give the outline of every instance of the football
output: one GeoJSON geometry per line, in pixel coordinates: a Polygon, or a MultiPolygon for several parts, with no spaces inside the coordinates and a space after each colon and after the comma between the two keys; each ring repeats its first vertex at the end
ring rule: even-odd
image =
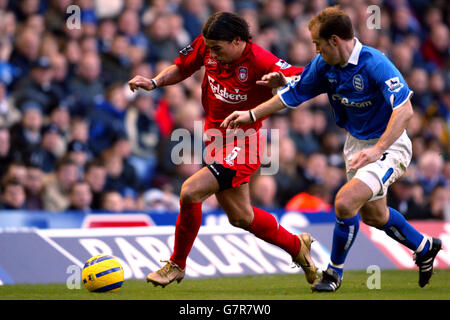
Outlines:
{"type": "Polygon", "coordinates": [[[116,258],[110,255],[101,254],[93,257],[87,260],[82,271],[82,281],[85,287],[91,292],[115,292],[120,289],[124,281],[124,272],[122,266],[116,258]]]}

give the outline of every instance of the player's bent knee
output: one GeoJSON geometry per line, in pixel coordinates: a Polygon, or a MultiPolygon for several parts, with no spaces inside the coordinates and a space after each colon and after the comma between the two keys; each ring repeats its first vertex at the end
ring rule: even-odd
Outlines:
{"type": "Polygon", "coordinates": [[[251,222],[251,220],[244,217],[230,217],[229,215],[228,219],[231,225],[238,228],[246,229],[250,226],[251,222]]]}
{"type": "Polygon", "coordinates": [[[189,181],[185,181],[182,186],[180,194],[180,201],[183,203],[190,203],[199,202],[197,195],[196,189],[189,181]]]}
{"type": "Polygon", "coordinates": [[[361,214],[361,220],[367,225],[377,228],[382,228],[386,223],[385,219],[381,217],[367,216],[361,214]]]}
{"type": "Polygon", "coordinates": [[[335,202],[335,208],[336,214],[338,217],[343,219],[352,217],[353,216],[354,216],[353,210],[354,211],[352,203],[347,199],[343,197],[336,197],[335,202]]]}

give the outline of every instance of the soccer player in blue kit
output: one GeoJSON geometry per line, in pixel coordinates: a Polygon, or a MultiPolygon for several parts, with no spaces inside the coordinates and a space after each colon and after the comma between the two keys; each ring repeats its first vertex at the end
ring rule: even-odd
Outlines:
{"type": "Polygon", "coordinates": [[[338,192],[335,199],[336,221],[333,234],[333,241],[330,262],[327,269],[312,286],[312,290],[318,292],[334,292],[341,286],[345,259],[356,237],[359,227],[358,211],[363,222],[384,231],[392,238],[413,251],[416,264],[419,269],[419,284],[422,288],[428,283],[433,273],[433,262],[441,247],[441,240],[424,236],[408,223],[400,212],[387,206],[386,195],[388,187],[405,172],[411,160],[412,152],[412,145],[405,129],[414,112],[409,98],[413,93],[396,67],[378,50],[361,44],[355,37],[350,17],[336,6],[327,8],[310,20],[309,27],[312,39],[318,53],[306,67],[301,75],[291,80],[271,99],[248,111],[236,111],[225,119],[221,126],[233,129],[255,121],[287,107],[296,108],[303,102],[323,93],[327,94],[335,116],[336,123],[348,132],[343,152],[346,165],[347,181],[338,192]]]}

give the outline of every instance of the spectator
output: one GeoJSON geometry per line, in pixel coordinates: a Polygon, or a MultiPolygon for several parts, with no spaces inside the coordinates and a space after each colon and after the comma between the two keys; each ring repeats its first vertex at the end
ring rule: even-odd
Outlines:
{"type": "Polygon", "coordinates": [[[420,68],[413,68],[408,78],[408,83],[410,83],[411,90],[413,90],[414,94],[411,98],[411,103],[422,112],[424,112],[428,106],[432,101],[432,96],[429,90],[428,91],[429,85],[428,74],[424,69],[420,68]]]}
{"type": "Polygon", "coordinates": [[[284,206],[293,196],[301,191],[305,190],[307,186],[306,183],[298,173],[298,169],[296,161],[296,149],[293,140],[287,137],[280,140],[279,151],[279,170],[275,177],[277,185],[277,194],[276,198],[281,206],[284,206]]]}
{"type": "Polygon", "coordinates": [[[170,16],[166,14],[156,17],[148,29],[148,34],[149,44],[150,50],[149,50],[147,59],[151,62],[155,63],[160,60],[167,60],[171,61],[178,57],[179,52],[180,48],[176,44],[171,38],[171,34],[170,30],[167,26],[170,22],[169,18],[170,16]]]}
{"type": "Polygon", "coordinates": [[[135,190],[140,190],[142,186],[140,182],[141,178],[135,169],[134,164],[131,160],[131,147],[130,142],[127,135],[121,133],[115,137],[112,145],[110,149],[112,152],[119,155],[121,159],[123,168],[123,175],[127,182],[127,186],[135,190]]]}
{"type": "Polygon", "coordinates": [[[65,106],[61,105],[60,105],[51,110],[50,114],[49,115],[49,124],[52,124],[56,126],[60,131],[63,138],[67,141],[69,137],[68,138],[70,131],[70,123],[71,119],[69,111],[65,106]]]}
{"type": "Polygon", "coordinates": [[[146,50],[148,47],[148,40],[144,34],[141,30],[140,21],[138,12],[134,10],[129,9],[124,11],[120,14],[118,20],[118,26],[119,32],[123,33],[128,39],[130,45],[140,47],[146,50]]]}
{"type": "Polygon", "coordinates": [[[121,195],[118,191],[110,190],[104,193],[102,197],[102,203],[101,210],[104,211],[112,212],[117,213],[122,213],[123,211],[123,200],[121,195]]]}
{"type": "Polygon", "coordinates": [[[161,140],[161,136],[159,128],[154,119],[154,107],[152,98],[147,95],[139,94],[135,99],[132,107],[127,110],[126,121],[126,128],[132,154],[128,157],[135,170],[141,186],[145,188],[149,188],[156,168],[161,140]]]}
{"type": "Polygon", "coordinates": [[[308,156],[312,153],[319,151],[320,145],[316,139],[313,134],[313,128],[314,124],[313,120],[313,116],[310,110],[304,106],[301,108],[297,108],[291,112],[291,128],[290,135],[294,142],[298,151],[303,153],[308,156]]]}
{"type": "Polygon", "coordinates": [[[89,146],[89,125],[88,121],[84,118],[78,117],[73,117],[75,118],[71,118],[70,127],[70,133],[68,139],[70,141],[79,141],[82,143],[87,143],[89,146]]]}
{"type": "Polygon", "coordinates": [[[45,210],[57,213],[65,211],[69,207],[70,203],[69,194],[72,187],[78,179],[78,169],[76,163],[66,158],[62,158],[57,162],[56,171],[49,179],[45,185],[43,194],[44,208],[45,210]]]}
{"type": "Polygon", "coordinates": [[[316,184],[311,184],[305,192],[301,192],[293,197],[286,205],[285,209],[295,211],[312,213],[313,212],[329,212],[333,209],[331,205],[326,202],[326,193],[321,186],[316,184]]]}
{"type": "Polygon", "coordinates": [[[124,35],[120,33],[116,33],[112,41],[110,51],[101,54],[102,68],[102,78],[107,86],[117,82],[122,83],[126,83],[130,79],[131,65],[128,54],[130,45],[128,38],[124,35]]]}
{"type": "Polygon", "coordinates": [[[13,149],[13,152],[17,152],[23,159],[26,153],[39,145],[41,141],[41,132],[43,124],[43,118],[42,109],[40,105],[34,101],[30,100],[23,103],[22,105],[23,115],[20,123],[15,124],[11,129],[11,145],[13,149]]]}
{"type": "Polygon", "coordinates": [[[134,188],[132,189],[137,190],[136,183],[136,177],[134,171],[123,170],[125,169],[123,160],[119,153],[115,152],[112,150],[108,150],[103,153],[102,158],[106,169],[107,175],[105,187],[106,190],[114,190],[119,192],[123,189],[127,187],[134,188]]]}
{"type": "Polygon", "coordinates": [[[442,185],[437,185],[431,193],[430,198],[429,205],[432,219],[443,220],[448,219],[449,215],[450,205],[450,187],[442,185]]]}
{"type": "Polygon", "coordinates": [[[66,147],[65,142],[63,138],[61,130],[54,124],[46,125],[42,130],[42,136],[41,141],[39,145],[29,150],[29,153],[27,153],[27,158],[32,162],[40,166],[41,169],[46,173],[51,173],[55,170],[58,159],[65,153],[66,147]]]}
{"type": "Polygon", "coordinates": [[[66,211],[79,211],[84,213],[88,213],[92,211],[91,207],[92,199],[92,193],[90,187],[88,183],[83,181],[75,182],[71,188],[69,197],[70,201],[70,204],[66,211]]]}
{"type": "Polygon", "coordinates": [[[443,160],[441,156],[438,152],[434,151],[426,151],[419,160],[418,167],[419,170],[418,175],[418,181],[423,187],[426,196],[430,195],[432,191],[436,186],[441,184],[446,185],[447,183],[444,179],[442,174],[443,166],[443,160]]]}
{"type": "Polygon", "coordinates": [[[33,100],[41,106],[44,113],[47,114],[54,108],[59,105],[63,98],[64,94],[53,82],[53,71],[51,61],[48,57],[43,56],[38,58],[36,62],[32,66],[30,76],[25,78],[18,83],[17,87],[12,94],[14,95],[16,102],[20,105],[25,101],[33,100]]]}
{"type": "Polygon", "coordinates": [[[431,30],[429,36],[425,41],[421,49],[424,59],[432,63],[435,68],[441,69],[447,66],[448,68],[448,59],[450,58],[449,39],[449,32],[448,28],[445,24],[441,23],[437,23],[431,26],[431,30]]]}
{"type": "Polygon", "coordinates": [[[75,99],[75,101],[71,107],[71,114],[82,117],[87,115],[92,106],[95,102],[100,100],[103,95],[104,89],[102,81],[100,81],[101,65],[101,61],[98,55],[94,53],[85,53],[81,58],[77,66],[75,76],[70,79],[70,87],[75,99]]]}
{"type": "MultiPolygon", "coordinates": [[[[12,102],[10,98],[7,95],[7,88],[6,83],[3,82],[0,74],[0,126],[10,127],[14,124],[20,121],[21,117],[21,113],[12,102]]],[[[0,72],[1,75],[1,69],[0,72]]]]}
{"type": "Polygon", "coordinates": [[[124,90],[121,84],[116,83],[108,87],[105,99],[99,103],[96,104],[89,114],[90,124],[89,140],[96,141],[91,146],[94,155],[100,155],[101,152],[111,147],[114,138],[118,135],[125,132],[125,120],[127,104],[123,90],[124,90]]]}
{"type": "Polygon", "coordinates": [[[92,157],[92,155],[89,150],[88,145],[82,142],[76,140],[72,140],[68,145],[67,149],[67,153],[66,153],[69,159],[70,159],[77,164],[80,178],[83,177],[84,171],[85,166],[87,163],[92,157]]]}
{"type": "Polygon", "coordinates": [[[305,180],[307,185],[315,184],[320,185],[323,183],[327,168],[327,161],[326,156],[317,152],[312,154],[308,157],[301,173],[301,177],[305,180]]]}
{"type": "Polygon", "coordinates": [[[276,197],[277,191],[277,185],[274,176],[270,175],[258,175],[253,177],[250,186],[250,190],[252,202],[252,206],[259,207],[269,210],[279,207],[279,205],[276,197]]]}
{"type": "Polygon", "coordinates": [[[102,205],[101,200],[102,202],[102,195],[106,182],[107,173],[105,168],[100,160],[94,159],[87,163],[85,169],[84,179],[89,185],[92,192],[93,198],[91,205],[93,210],[97,210],[101,209],[102,205]]]}
{"type": "Polygon", "coordinates": [[[28,210],[44,210],[44,205],[42,195],[44,184],[44,174],[42,170],[39,166],[30,163],[27,167],[27,173],[24,185],[26,194],[26,198],[25,207],[28,210]]]}
{"type": "Polygon", "coordinates": [[[2,202],[1,207],[2,210],[17,210],[24,209],[26,198],[25,191],[23,185],[17,179],[10,178],[2,180],[1,193],[1,198],[2,202]]]}
{"type": "Polygon", "coordinates": [[[123,202],[123,210],[126,211],[137,211],[138,209],[138,201],[139,195],[134,189],[127,187],[120,191],[122,196],[123,202]]]}
{"type": "Polygon", "coordinates": [[[26,166],[23,162],[19,161],[14,161],[10,163],[9,164],[6,171],[6,172],[4,176],[4,179],[12,179],[17,180],[20,184],[24,185],[26,180],[27,175],[27,171],[26,166]]]}
{"type": "Polygon", "coordinates": [[[407,220],[426,219],[430,218],[429,210],[428,212],[422,204],[416,202],[413,192],[414,191],[413,187],[414,187],[413,183],[406,178],[403,178],[392,185],[391,188],[390,193],[388,193],[388,205],[392,207],[400,212],[404,215],[407,220]]]}
{"type": "Polygon", "coordinates": [[[16,79],[15,77],[12,87],[19,80],[27,76],[29,73],[32,66],[38,58],[39,54],[40,46],[40,38],[38,34],[34,30],[28,29],[23,29],[18,35],[15,41],[15,45],[12,53],[11,54],[10,61],[11,65],[15,68],[16,72],[16,79]]]}
{"type": "Polygon", "coordinates": [[[145,192],[142,196],[143,210],[153,213],[157,213],[176,212],[179,210],[179,198],[174,194],[168,191],[163,191],[159,189],[155,188],[151,188],[145,192]]]}
{"type": "Polygon", "coordinates": [[[10,138],[10,133],[7,127],[3,126],[0,126],[0,179],[2,178],[6,171],[8,166],[12,161],[11,146],[10,138]]]}

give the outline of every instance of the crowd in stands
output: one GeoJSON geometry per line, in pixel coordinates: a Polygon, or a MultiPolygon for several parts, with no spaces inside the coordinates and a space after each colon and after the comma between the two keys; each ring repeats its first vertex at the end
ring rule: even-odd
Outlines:
{"type": "MultiPolygon", "coordinates": [[[[304,66],[316,55],[307,26],[310,18],[328,5],[340,4],[351,16],[359,41],[380,50],[390,58],[403,74],[414,94],[412,100],[415,114],[407,129],[413,143],[413,160],[405,176],[390,188],[388,203],[410,219],[445,219],[450,209],[450,94],[449,3],[444,0],[421,1],[417,0],[183,0],[0,0],[0,195],[2,209],[45,210],[53,212],[105,210],[115,212],[143,210],[156,212],[177,211],[179,207],[178,196],[183,181],[203,166],[198,160],[177,164],[171,161],[171,133],[178,128],[186,128],[195,140],[195,122],[203,120],[204,112],[201,103],[202,70],[179,84],[147,92],[141,90],[132,94],[126,83],[137,74],[150,78],[172,63],[182,49],[201,33],[202,23],[215,11],[236,11],[248,21],[253,41],[293,65],[304,66]],[[368,27],[367,21],[372,12],[366,10],[370,4],[380,7],[379,27],[368,27]],[[77,8],[80,14],[80,26],[76,26],[77,8]]],[[[252,201],[255,205],[268,208],[311,209],[328,210],[332,205],[335,194],[345,181],[345,170],[341,153],[346,134],[335,125],[327,96],[321,95],[297,108],[283,111],[264,121],[264,128],[279,130],[279,172],[274,175],[255,175],[251,182],[252,201]]],[[[218,208],[217,201],[212,197],[203,203],[205,211],[218,208]]]]}

